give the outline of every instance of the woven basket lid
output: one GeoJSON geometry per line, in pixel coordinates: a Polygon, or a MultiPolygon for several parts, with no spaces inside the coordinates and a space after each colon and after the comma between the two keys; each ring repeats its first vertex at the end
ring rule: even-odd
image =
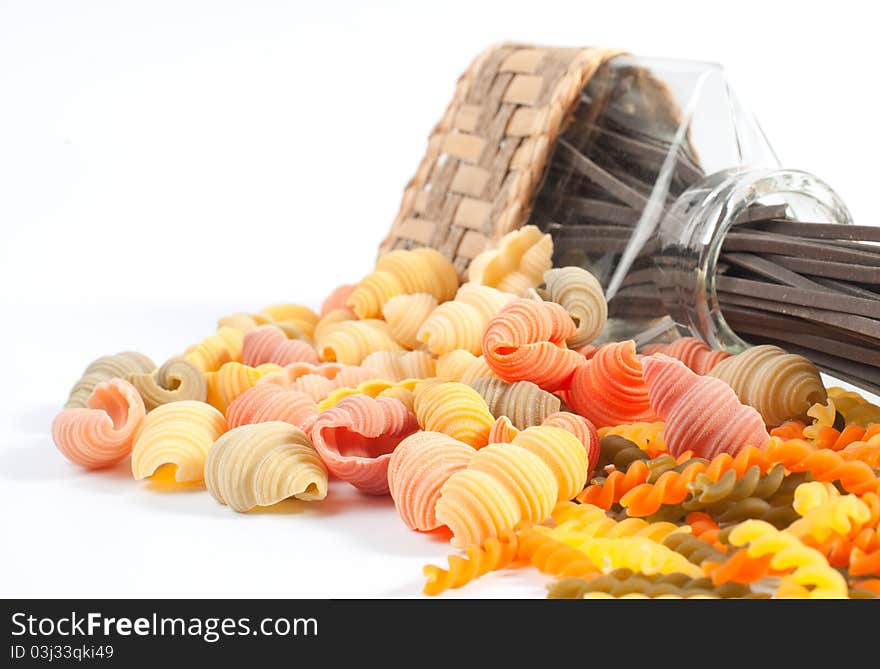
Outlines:
{"type": "Polygon", "coordinates": [[[521,227],[528,219],[532,203],[554,145],[567,117],[578,103],[582,89],[602,64],[622,51],[596,48],[551,48],[506,43],[492,47],[477,57],[458,81],[453,100],[429,138],[427,153],[405,191],[399,212],[380,248],[380,255],[393,249],[429,245],[450,257],[463,277],[472,259],[510,231],[521,227]]]}

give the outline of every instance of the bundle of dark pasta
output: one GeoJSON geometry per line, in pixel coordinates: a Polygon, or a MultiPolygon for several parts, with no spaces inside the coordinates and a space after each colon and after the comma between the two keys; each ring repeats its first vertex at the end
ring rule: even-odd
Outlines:
{"type": "MultiPolygon", "coordinates": [[[[528,221],[553,234],[555,266],[577,265],[589,269],[606,288],[628,252],[636,255],[625,259],[626,273],[608,301],[609,318],[647,324],[677,311],[668,301],[683,299],[676,294],[664,294],[664,280],[658,262],[664,243],[654,230],[639,229],[647,211],[653,220],[662,220],[671,204],[689,189],[700,186],[706,176],[668,90],[646,68],[619,64],[600,68],[583,90],[581,100],[556,144],[528,221]],[[653,209],[660,193],[666,194],[657,211],[653,209]]],[[[732,330],[747,342],[776,344],[807,357],[824,370],[874,392],[880,392],[880,227],[815,223],[792,220],[788,206],[758,204],[743,213],[724,238],[714,277],[719,309],[732,330]]]]}
{"type": "Polygon", "coordinates": [[[751,219],[734,226],[724,239],[719,260],[723,266],[716,283],[719,305],[724,318],[734,331],[751,344],[778,344],[790,352],[804,355],[826,371],[873,392],[880,392],[880,228],[871,226],[805,223],[780,216],[778,210],[758,207],[751,219]]]}

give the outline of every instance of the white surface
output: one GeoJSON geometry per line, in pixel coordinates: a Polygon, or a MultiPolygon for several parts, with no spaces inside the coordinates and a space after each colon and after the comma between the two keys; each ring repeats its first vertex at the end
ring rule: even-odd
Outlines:
{"type": "MultiPolygon", "coordinates": [[[[292,300],[315,303],[337,283],[358,279],[371,267],[375,248],[395,214],[403,187],[423,155],[426,137],[452,96],[455,79],[487,44],[506,39],[563,45],[602,44],[624,47],[638,54],[712,60],[724,63],[742,100],[754,110],[783,163],[817,173],[838,190],[859,222],[876,216],[876,176],[869,163],[880,151],[875,114],[878,90],[874,84],[876,25],[870,3],[727,3],[713,12],[705,2],[551,2],[337,3],[186,1],[60,2],[4,0],[0,6],[0,348],[6,354],[0,394],[0,503],[5,550],[0,551],[0,592],[5,595],[179,596],[184,595],[334,596],[411,595],[421,588],[421,565],[449,552],[441,543],[405,530],[388,501],[372,501],[336,486],[323,506],[289,503],[278,513],[240,516],[218,505],[204,492],[160,493],[127,479],[125,467],[99,474],[82,473],[59,456],[48,437],[48,424],[85,364],[100,354],[135,347],[160,360],[207,334],[221,313],[292,300]]],[[[525,571],[488,577],[457,594],[543,596],[542,578],[525,571]]]]}
{"type": "MultiPolygon", "coordinates": [[[[29,333],[16,339],[16,353],[5,369],[6,378],[17,383],[3,383],[0,395],[0,507],[3,511],[4,550],[0,552],[0,592],[3,596],[160,597],[202,596],[315,597],[416,596],[423,585],[421,570],[425,563],[444,564],[451,547],[440,537],[412,532],[402,524],[390,499],[369,497],[340,482],[333,482],[327,499],[317,504],[290,500],[267,512],[239,514],[217,503],[202,486],[164,488],[152,482],[136,482],[131,478],[129,459],[109,471],[87,472],[64,460],[49,436],[50,423],[85,364],[103,352],[135,347],[162,360],[210,332],[218,316],[231,310],[228,305],[113,305],[102,307],[21,308],[16,312],[29,333]]],[[[494,575],[448,596],[544,596],[544,579],[534,569],[494,575]]]]}

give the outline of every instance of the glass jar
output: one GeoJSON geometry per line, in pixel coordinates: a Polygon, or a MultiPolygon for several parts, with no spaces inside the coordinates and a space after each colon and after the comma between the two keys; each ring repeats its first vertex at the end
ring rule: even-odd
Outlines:
{"type": "Polygon", "coordinates": [[[754,117],[742,106],[730,88],[724,70],[717,64],[624,56],[605,63],[583,89],[580,103],[557,142],[529,220],[554,236],[554,265],[580,265],[597,275],[609,301],[609,319],[602,340],[636,339],[639,344],[686,335],[698,337],[717,348],[738,352],[748,345],[725,320],[718,297],[719,256],[725,239],[732,228],[757,216],[823,223],[852,224],[846,206],[828,185],[810,174],[783,168],[754,117]]]}

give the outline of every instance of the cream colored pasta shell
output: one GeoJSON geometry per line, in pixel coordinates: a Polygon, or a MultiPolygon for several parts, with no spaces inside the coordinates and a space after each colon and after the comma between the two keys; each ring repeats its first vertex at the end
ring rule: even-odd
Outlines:
{"type": "Polygon", "coordinates": [[[415,378],[419,379],[432,377],[437,373],[434,358],[428,353],[424,351],[379,350],[368,355],[361,364],[361,368],[369,371],[374,378],[382,378],[394,381],[415,378]]]}
{"type": "Polygon", "coordinates": [[[723,380],[732,388],[741,402],[752,407],[758,411],[767,425],[776,426],[788,419],[806,417],[807,410],[815,403],[824,403],[827,398],[827,394],[816,366],[810,361],[802,356],[789,353],[777,346],[763,345],[750,348],[734,356],[722,360],[707,375],[723,380]]]}
{"type": "Polygon", "coordinates": [[[541,424],[546,417],[560,410],[561,402],[559,398],[528,381],[521,381],[509,383],[497,378],[480,378],[468,384],[483,396],[493,417],[507,416],[516,428],[522,430],[528,427],[541,424]]]}
{"type": "Polygon", "coordinates": [[[326,497],[328,485],[328,472],[305,433],[300,428],[278,421],[242,426],[231,430],[220,437],[209,451],[205,464],[205,481],[210,494],[221,503],[226,504],[236,511],[245,512],[257,507],[270,506],[292,497],[304,500],[320,500],[326,497]]]}
{"type": "Polygon", "coordinates": [[[523,295],[525,291],[538,285],[542,280],[544,273],[551,268],[553,248],[551,235],[542,233],[536,226],[528,225],[504,235],[497,248],[485,251],[472,260],[469,266],[469,280],[517,295],[523,295]]]}
{"type": "Polygon", "coordinates": [[[176,401],[187,400],[205,401],[207,397],[207,383],[204,374],[194,365],[182,357],[177,356],[170,359],[153,373],[133,373],[128,375],[128,380],[138,391],[143,399],[146,409],[150,411],[161,405],[176,401]]]}
{"type": "Polygon", "coordinates": [[[452,299],[459,284],[457,271],[451,261],[433,248],[424,247],[411,250],[398,249],[385,254],[378,260],[374,271],[359,282],[350,295],[346,303],[361,319],[376,318],[381,315],[384,304],[396,295],[420,293],[430,293],[440,302],[452,299]]]}
{"type": "Polygon", "coordinates": [[[153,372],[156,368],[155,363],[148,357],[140,353],[132,351],[126,351],[112,355],[99,357],[88,365],[81,377],[74,385],[65,404],[65,408],[86,408],[88,398],[98,383],[115,378],[127,379],[129,373],[144,373],[153,372]]]}
{"type": "Polygon", "coordinates": [[[163,405],[150,412],[142,422],[133,444],[131,465],[133,477],[138,480],[152,476],[162,465],[173,465],[177,467],[175,478],[178,482],[195,482],[203,480],[205,460],[212,445],[228,429],[224,415],[207,403],[186,400],[163,405]]]}
{"type": "Polygon", "coordinates": [[[456,381],[469,384],[478,379],[488,377],[495,378],[495,374],[489,367],[482,355],[476,356],[468,351],[458,349],[441,356],[436,363],[436,375],[438,379],[445,381],[456,381]]]}
{"type": "Polygon", "coordinates": [[[383,321],[373,319],[343,322],[338,325],[318,341],[318,353],[322,361],[338,362],[348,365],[359,365],[372,352],[386,349],[397,350],[403,350],[393,338],[389,326],[383,321]]]}
{"type": "Polygon", "coordinates": [[[320,341],[325,336],[337,325],[342,322],[356,320],[355,316],[350,310],[341,308],[332,310],[322,316],[316,325],[314,331],[314,336],[316,341],[320,341]]]}
{"type": "Polygon", "coordinates": [[[424,343],[431,353],[439,356],[457,349],[463,349],[475,354],[480,354],[482,333],[490,319],[515,297],[491,287],[473,283],[466,283],[460,287],[454,300],[443,304],[436,308],[422,324],[418,331],[418,341],[424,343]]]}
{"type": "Polygon", "coordinates": [[[417,335],[421,326],[428,317],[438,306],[438,301],[433,295],[426,293],[417,293],[393,296],[382,306],[382,313],[391,330],[394,339],[403,347],[409,349],[416,349],[421,345],[417,335]]]}
{"type": "Polygon", "coordinates": [[[602,288],[597,279],[589,272],[583,268],[571,266],[551,269],[544,273],[545,288],[541,293],[545,299],[558,303],[569,313],[577,325],[576,334],[566,340],[570,348],[579,348],[594,341],[601,332],[607,319],[607,305],[602,288]]]}

